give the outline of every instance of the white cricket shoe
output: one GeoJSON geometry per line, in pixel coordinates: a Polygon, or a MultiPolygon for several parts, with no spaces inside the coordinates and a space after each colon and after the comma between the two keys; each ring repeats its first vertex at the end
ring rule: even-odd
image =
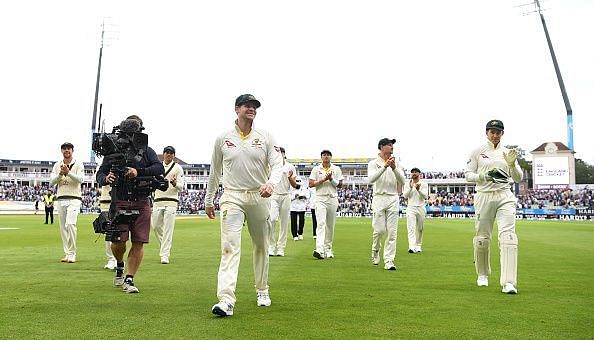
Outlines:
{"type": "Polygon", "coordinates": [[[274,249],[269,249],[268,251],[268,255],[271,256],[275,256],[275,254],[274,249]]]}
{"type": "Polygon", "coordinates": [[[232,316],[233,314],[233,306],[232,304],[221,301],[213,306],[211,310],[213,314],[224,317],[227,316],[232,316]]]}
{"type": "Polygon", "coordinates": [[[125,280],[124,279],[123,288],[123,292],[128,293],[139,293],[139,291],[137,287],[134,284],[133,280],[129,279],[125,280]]]}
{"type": "Polygon", "coordinates": [[[392,261],[389,261],[385,263],[384,269],[387,270],[397,270],[396,266],[394,265],[392,261]]]}
{"type": "Polygon", "coordinates": [[[298,241],[300,239],[297,237],[293,237],[294,242],[295,241],[298,241]]]}
{"type": "Polygon", "coordinates": [[[104,267],[104,269],[112,270],[116,270],[115,269],[117,265],[117,262],[114,260],[108,260],[107,264],[104,267]]]}
{"type": "Polygon", "coordinates": [[[303,235],[298,235],[298,240],[303,240],[303,235]]]}
{"type": "Polygon", "coordinates": [[[378,265],[380,262],[379,251],[373,249],[371,258],[372,260],[372,264],[374,265],[378,265]]]}
{"type": "Polygon", "coordinates": [[[517,294],[518,292],[516,288],[513,284],[509,283],[505,283],[505,284],[502,289],[502,292],[506,294],[517,294]]]}
{"type": "Polygon", "coordinates": [[[278,256],[282,256],[280,257],[284,256],[284,250],[278,249],[280,250],[278,250],[276,255],[278,256]]]}
{"type": "Polygon", "coordinates": [[[488,285],[488,276],[486,275],[479,275],[477,279],[477,286],[480,287],[487,287],[488,285]]]}
{"type": "Polygon", "coordinates": [[[161,264],[169,264],[169,258],[166,256],[162,256],[161,259],[161,264]]]}
{"type": "Polygon", "coordinates": [[[421,253],[422,251],[421,246],[417,246],[415,250],[416,253],[421,253]]]}
{"type": "Polygon", "coordinates": [[[115,276],[113,280],[113,283],[115,287],[122,287],[124,283],[124,277],[122,276],[115,276]]]}
{"type": "Polygon", "coordinates": [[[270,306],[271,304],[271,300],[268,292],[267,291],[265,292],[257,292],[257,306],[266,307],[270,306]]]}
{"type": "Polygon", "coordinates": [[[333,258],[335,257],[332,251],[326,251],[325,257],[328,258],[333,258]]]}

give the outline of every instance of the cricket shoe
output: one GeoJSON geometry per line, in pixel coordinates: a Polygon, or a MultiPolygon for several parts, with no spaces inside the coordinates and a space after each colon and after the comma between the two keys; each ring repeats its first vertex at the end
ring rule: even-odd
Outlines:
{"type": "Polygon", "coordinates": [[[122,287],[124,284],[124,277],[122,276],[115,276],[113,280],[113,283],[115,287],[122,287]]]}
{"type": "Polygon", "coordinates": [[[506,294],[517,294],[518,292],[516,288],[513,284],[509,283],[505,283],[505,284],[502,289],[502,292],[506,294]]]}
{"type": "Polygon", "coordinates": [[[329,258],[333,258],[335,257],[332,251],[326,251],[326,256],[324,257],[329,258]]]}
{"type": "Polygon", "coordinates": [[[139,293],[139,291],[137,287],[134,284],[133,280],[129,278],[128,278],[124,280],[123,287],[123,292],[128,293],[139,293]]]}
{"type": "Polygon", "coordinates": [[[257,292],[257,306],[263,307],[267,307],[271,305],[271,300],[268,292],[267,291],[263,292],[257,292]]]}
{"type": "Polygon", "coordinates": [[[488,285],[488,276],[486,275],[479,275],[477,279],[477,286],[480,287],[487,287],[488,285]]]}
{"type": "Polygon", "coordinates": [[[413,249],[410,249],[409,247],[408,252],[408,253],[413,254],[417,252],[413,249]]]}
{"type": "Polygon", "coordinates": [[[223,317],[228,316],[232,316],[233,314],[233,308],[234,306],[232,304],[221,301],[213,306],[211,310],[213,314],[223,317]]]}
{"type": "Polygon", "coordinates": [[[378,265],[380,262],[379,251],[373,250],[371,260],[372,258],[372,264],[374,265],[378,265]]]}
{"type": "Polygon", "coordinates": [[[295,241],[298,241],[299,239],[299,237],[293,237],[294,242],[295,241]]]}
{"type": "Polygon", "coordinates": [[[117,262],[114,260],[109,260],[105,266],[104,265],[104,269],[113,270],[117,267],[117,262]]]}
{"type": "Polygon", "coordinates": [[[315,250],[314,249],[313,256],[314,257],[317,259],[324,259],[324,255],[323,254],[318,252],[315,250]]]}
{"type": "Polygon", "coordinates": [[[298,235],[298,240],[303,240],[303,235],[298,235]]]}
{"type": "Polygon", "coordinates": [[[392,261],[389,261],[385,263],[384,269],[387,270],[395,270],[393,271],[397,270],[397,268],[393,263],[392,261]]]}
{"type": "Polygon", "coordinates": [[[161,264],[169,264],[169,258],[166,256],[162,256],[161,259],[161,264]]]}

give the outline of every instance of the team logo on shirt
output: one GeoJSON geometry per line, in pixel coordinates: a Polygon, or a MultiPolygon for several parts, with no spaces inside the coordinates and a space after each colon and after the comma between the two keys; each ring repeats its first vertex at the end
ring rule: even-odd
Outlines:
{"type": "Polygon", "coordinates": [[[232,141],[226,139],[224,142],[225,145],[229,148],[236,147],[236,145],[231,142],[232,141]]]}
{"type": "Polygon", "coordinates": [[[483,158],[489,158],[486,154],[482,153],[478,156],[481,156],[483,158]]]}
{"type": "Polygon", "coordinates": [[[262,142],[259,138],[255,138],[257,139],[254,139],[252,143],[252,147],[257,148],[261,148],[263,144],[263,140],[262,142]]]}

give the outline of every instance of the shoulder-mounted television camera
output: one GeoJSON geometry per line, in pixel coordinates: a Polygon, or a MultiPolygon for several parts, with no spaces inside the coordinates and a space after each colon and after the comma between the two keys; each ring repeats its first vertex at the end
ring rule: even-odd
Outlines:
{"type": "Polygon", "coordinates": [[[162,175],[156,176],[139,176],[132,178],[127,177],[128,167],[136,168],[143,158],[148,149],[148,136],[140,131],[144,129],[137,119],[126,119],[112,129],[111,133],[93,133],[92,149],[96,154],[104,157],[103,162],[107,162],[110,166],[110,172],[116,176],[116,180],[111,185],[111,202],[109,211],[103,212],[93,223],[95,232],[106,234],[105,241],[120,241],[119,225],[134,223],[139,214],[139,210],[121,210],[116,208],[116,201],[123,199],[134,199],[140,197],[146,197],[156,190],[166,191],[170,183],[162,175]],[[118,191],[126,193],[129,197],[118,197],[118,191]]]}

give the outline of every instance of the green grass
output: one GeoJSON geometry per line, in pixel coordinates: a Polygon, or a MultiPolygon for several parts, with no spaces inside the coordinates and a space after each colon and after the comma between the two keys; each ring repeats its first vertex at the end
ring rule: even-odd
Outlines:
{"type": "Polygon", "coordinates": [[[211,314],[210,308],[216,301],[216,284],[220,247],[218,220],[194,219],[177,219],[170,266],[159,264],[157,244],[153,237],[146,248],[144,261],[135,280],[141,294],[128,295],[111,286],[113,273],[104,269],[104,241],[91,232],[91,215],[79,217],[78,262],[74,264],[59,264],[62,253],[57,221],[53,226],[42,225],[42,216],[0,216],[0,227],[18,227],[18,230],[0,230],[0,338],[202,338],[277,339],[472,338],[592,338],[594,318],[594,222],[519,221],[517,227],[520,242],[518,295],[503,295],[498,284],[499,259],[496,239],[492,243],[492,274],[489,288],[476,288],[472,251],[473,220],[427,219],[423,254],[407,254],[405,219],[400,220],[396,265],[400,270],[392,272],[370,264],[370,219],[338,219],[335,235],[335,258],[322,261],[312,258],[313,243],[310,220],[306,221],[306,240],[297,242],[289,240],[285,258],[271,257],[269,285],[273,305],[268,308],[256,307],[249,235],[244,227],[242,257],[236,294],[238,298],[233,318],[219,318],[211,314]]]}

